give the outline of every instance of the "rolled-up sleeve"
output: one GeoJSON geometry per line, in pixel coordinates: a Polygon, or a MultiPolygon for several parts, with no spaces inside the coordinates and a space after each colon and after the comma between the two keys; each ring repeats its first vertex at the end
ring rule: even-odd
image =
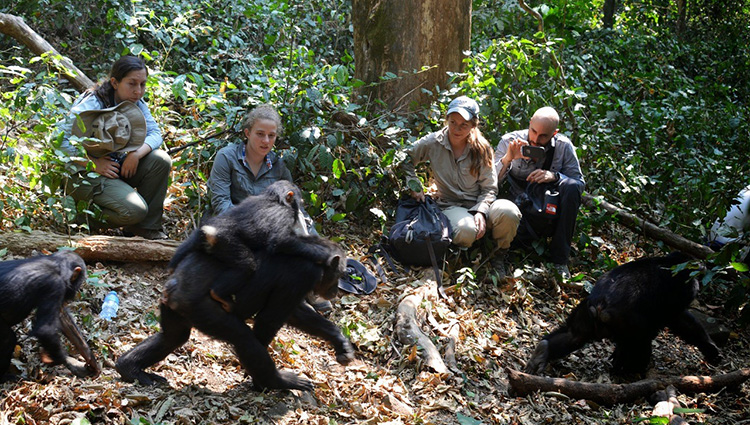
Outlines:
{"type": "Polygon", "coordinates": [[[160,148],[163,142],[161,130],[159,126],[154,119],[146,103],[142,99],[137,102],[137,105],[144,115],[147,129],[146,136],[144,143],[150,146],[153,151],[160,148]]]}
{"type": "Polygon", "coordinates": [[[208,186],[210,193],[211,206],[215,214],[220,214],[232,208],[233,206],[231,195],[231,178],[232,171],[226,151],[220,150],[215,159],[208,182],[208,186]]]}

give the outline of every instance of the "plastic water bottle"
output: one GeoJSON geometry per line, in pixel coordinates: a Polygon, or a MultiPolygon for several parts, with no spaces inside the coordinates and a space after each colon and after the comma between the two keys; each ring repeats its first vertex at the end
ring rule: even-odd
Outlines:
{"type": "Polygon", "coordinates": [[[110,321],[116,316],[119,305],[119,299],[117,293],[114,291],[110,291],[105,297],[103,302],[101,311],[99,315],[101,318],[110,321]]]}

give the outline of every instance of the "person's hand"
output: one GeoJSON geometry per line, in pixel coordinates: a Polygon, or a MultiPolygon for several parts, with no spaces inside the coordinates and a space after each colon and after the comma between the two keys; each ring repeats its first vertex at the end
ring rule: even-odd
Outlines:
{"type": "Polygon", "coordinates": [[[522,154],[522,146],[530,144],[528,142],[520,139],[514,139],[509,143],[507,152],[501,160],[505,163],[509,163],[514,160],[521,158],[525,158],[522,154]]]}
{"type": "Polygon", "coordinates": [[[527,182],[540,183],[546,183],[555,182],[557,178],[556,174],[554,172],[547,170],[537,169],[530,173],[526,180],[527,182]]]}
{"type": "Polygon", "coordinates": [[[113,179],[119,178],[120,164],[109,156],[102,156],[104,157],[90,159],[94,164],[94,171],[99,174],[105,177],[113,179]]]}
{"type": "Polygon", "coordinates": [[[423,191],[410,191],[410,195],[411,197],[419,202],[425,202],[425,196],[423,191]]]}
{"type": "Polygon", "coordinates": [[[476,241],[483,237],[486,231],[486,221],[485,217],[483,213],[478,212],[474,214],[474,219],[477,230],[476,241]]]}
{"type": "Polygon", "coordinates": [[[126,155],[122,165],[120,168],[120,176],[124,178],[129,178],[135,175],[139,163],[139,159],[140,159],[137,155],[133,154],[126,155]]]}

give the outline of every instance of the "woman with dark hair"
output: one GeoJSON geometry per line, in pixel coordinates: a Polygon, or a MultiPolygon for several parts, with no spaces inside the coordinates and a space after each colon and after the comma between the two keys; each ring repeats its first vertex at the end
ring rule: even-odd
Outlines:
{"type": "Polygon", "coordinates": [[[72,156],[77,155],[77,150],[70,142],[73,135],[85,148],[89,160],[93,162],[95,177],[85,171],[85,163],[78,164],[81,171],[68,180],[67,192],[77,201],[81,200],[92,201],[102,209],[107,227],[123,227],[124,234],[130,236],[135,235],[150,239],[167,239],[162,229],[162,215],[171,164],[170,156],[160,148],[162,141],[161,131],[143,99],[148,73],[145,63],[140,57],[128,55],[120,58],[112,65],[108,80],[84,93],[75,101],[68,117],[61,127],[64,134],[61,147],[72,156]]]}
{"type": "Polygon", "coordinates": [[[521,217],[519,209],[511,201],[497,198],[497,174],[495,170],[493,150],[479,129],[479,107],[476,101],[466,96],[460,96],[449,103],[446,115],[445,127],[418,140],[407,149],[408,158],[402,164],[407,176],[407,185],[413,198],[423,203],[425,195],[415,171],[415,165],[429,161],[431,172],[436,188],[433,198],[451,223],[453,243],[461,247],[469,247],[489,230],[499,249],[491,262],[499,278],[505,278],[505,256],[516,233],[521,217]]]}

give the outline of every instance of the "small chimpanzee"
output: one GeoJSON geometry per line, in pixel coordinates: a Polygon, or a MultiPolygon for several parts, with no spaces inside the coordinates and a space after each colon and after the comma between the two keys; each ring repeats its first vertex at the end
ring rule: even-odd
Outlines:
{"type": "MultiPolygon", "coordinates": [[[[229,268],[238,267],[251,273],[257,268],[256,255],[253,251],[264,250],[270,253],[279,253],[302,256],[323,264],[330,252],[326,249],[321,249],[317,238],[308,236],[302,212],[302,201],[298,188],[288,181],[280,180],[273,183],[260,194],[246,198],[243,202],[223,214],[210,218],[198,229],[178,248],[169,265],[173,270],[190,251],[202,251],[227,264],[229,268]]],[[[223,304],[225,309],[230,311],[232,307],[228,300],[237,292],[244,280],[217,280],[212,290],[212,297],[223,304]]]]}
{"type": "Polygon", "coordinates": [[[73,298],[86,279],[86,266],[80,256],[70,251],[60,251],[52,255],[0,262],[0,374],[5,374],[8,370],[17,339],[12,327],[25,319],[36,308],[36,313],[32,333],[39,341],[43,349],[43,359],[50,364],[63,364],[75,375],[81,377],[92,375],[83,363],[67,355],[62,346],[59,335],[61,328],[60,315],[63,304],[73,298]]]}
{"type": "Polygon", "coordinates": [[[674,274],[672,268],[690,260],[684,253],[676,252],[664,257],[643,258],[614,268],[601,277],[596,283],[590,295],[579,303],[569,316],[564,324],[542,339],[525,368],[526,373],[540,374],[550,361],[564,357],[588,343],[606,338],[614,342],[615,350],[612,356],[612,374],[617,375],[638,374],[646,371],[651,357],[651,342],[663,328],[667,327],[686,342],[699,348],[708,362],[717,363],[721,357],[717,347],[700,323],[687,309],[698,292],[699,286],[698,280],[690,276],[691,270],[687,268],[674,274]]]}
{"type": "Polygon", "coordinates": [[[288,323],[312,335],[324,338],[333,344],[338,362],[346,364],[353,360],[353,347],[337,327],[302,301],[310,290],[327,299],[334,297],[338,290],[338,280],[346,271],[346,258],[342,249],[334,243],[317,236],[308,236],[315,239],[320,249],[328,253],[327,260],[322,263],[304,256],[269,252],[264,250],[254,251],[257,267],[252,273],[240,267],[228,268],[226,263],[205,252],[191,251],[177,264],[173,274],[165,285],[164,296],[161,302],[161,332],[150,337],[119,358],[115,366],[123,380],[130,382],[137,380],[142,384],[149,385],[165,379],[144,369],[158,362],[187,341],[193,327],[208,335],[232,344],[241,363],[252,377],[255,388],[301,389],[308,390],[312,388],[311,382],[290,372],[282,372],[277,369],[267,350],[268,345],[284,323],[288,323]],[[236,304],[232,312],[225,311],[210,295],[211,288],[225,285],[239,288],[235,294],[236,304]],[[249,318],[255,318],[252,330],[244,321],[249,318]]]}

